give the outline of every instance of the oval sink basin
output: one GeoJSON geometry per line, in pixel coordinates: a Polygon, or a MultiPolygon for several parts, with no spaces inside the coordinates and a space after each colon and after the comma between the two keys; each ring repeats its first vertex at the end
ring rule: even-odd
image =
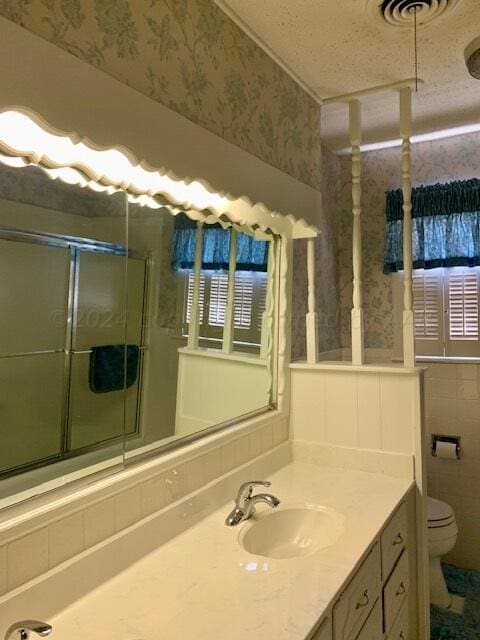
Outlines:
{"type": "Polygon", "coordinates": [[[247,552],[257,555],[279,559],[294,558],[308,555],[335,543],[342,534],[344,529],[343,523],[345,519],[337,511],[324,507],[281,507],[275,510],[264,511],[253,516],[251,520],[242,530],[239,537],[240,544],[247,552]]]}

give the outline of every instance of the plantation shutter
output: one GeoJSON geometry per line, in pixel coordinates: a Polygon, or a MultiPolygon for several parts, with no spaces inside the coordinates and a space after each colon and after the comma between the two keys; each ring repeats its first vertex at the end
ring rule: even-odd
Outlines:
{"type": "MultiPolygon", "coordinates": [[[[262,320],[262,315],[265,310],[267,287],[267,274],[263,272],[249,272],[239,271],[235,273],[234,312],[235,342],[246,344],[259,345],[261,340],[262,320]]],[[[221,341],[226,316],[228,293],[228,272],[205,270],[201,272],[199,301],[200,307],[200,337],[221,341]]],[[[194,284],[194,276],[192,271],[185,275],[183,311],[183,322],[188,325],[190,318],[194,284]]],[[[185,325],[183,331],[187,330],[185,325]]]]}
{"type": "Polygon", "coordinates": [[[479,343],[479,280],[477,268],[459,268],[448,269],[448,276],[446,280],[448,303],[448,313],[446,355],[471,356],[480,354],[479,343]]]}
{"type": "MultiPolygon", "coordinates": [[[[194,275],[193,271],[188,273],[187,290],[187,300],[185,312],[185,322],[188,324],[190,321],[191,309],[193,297],[194,281],[194,275]]],[[[199,319],[200,325],[203,321],[204,312],[205,292],[205,275],[201,272],[200,279],[199,304],[199,319]]]]}
{"type": "Polygon", "coordinates": [[[258,331],[262,332],[263,315],[266,310],[267,294],[267,288],[268,282],[266,274],[258,274],[258,296],[257,315],[256,326],[258,331]]]}
{"type": "Polygon", "coordinates": [[[413,275],[413,295],[414,329],[417,355],[435,355],[442,356],[444,351],[443,328],[443,269],[425,270],[415,271],[413,275]]]}
{"type": "Polygon", "coordinates": [[[234,324],[235,328],[249,329],[251,327],[254,286],[254,280],[253,273],[249,272],[236,272],[235,277],[234,316],[234,324]]]}
{"type": "Polygon", "coordinates": [[[224,326],[225,318],[227,304],[228,288],[228,274],[224,273],[212,273],[210,281],[210,293],[209,302],[208,323],[212,326],[224,326]]]}

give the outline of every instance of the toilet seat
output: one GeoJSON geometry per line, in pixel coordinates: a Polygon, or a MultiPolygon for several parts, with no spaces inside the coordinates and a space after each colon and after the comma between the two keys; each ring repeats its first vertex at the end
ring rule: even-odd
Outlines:
{"type": "Polygon", "coordinates": [[[428,497],[427,504],[428,528],[431,529],[447,527],[455,523],[455,516],[453,510],[450,505],[440,500],[428,497]]]}

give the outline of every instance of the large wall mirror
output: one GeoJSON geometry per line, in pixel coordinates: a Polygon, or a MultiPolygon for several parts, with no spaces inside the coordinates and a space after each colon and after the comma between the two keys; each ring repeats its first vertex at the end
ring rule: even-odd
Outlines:
{"type": "Polygon", "coordinates": [[[279,239],[274,235],[203,214],[186,214],[153,197],[135,197],[91,181],[77,170],[56,170],[28,164],[14,156],[0,155],[0,507],[31,494],[35,486],[53,486],[58,478],[114,469],[131,457],[193,438],[270,408],[276,403],[276,314],[279,264],[279,239]]]}

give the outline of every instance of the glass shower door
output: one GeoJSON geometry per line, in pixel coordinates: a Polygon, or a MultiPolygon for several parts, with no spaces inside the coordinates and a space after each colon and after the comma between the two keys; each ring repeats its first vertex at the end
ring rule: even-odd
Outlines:
{"type": "Polygon", "coordinates": [[[50,246],[23,238],[21,234],[4,233],[0,243],[0,473],[8,472],[61,455],[64,437],[64,410],[65,352],[67,328],[71,250],[66,246],[50,246]]]}
{"type": "Polygon", "coordinates": [[[124,253],[101,252],[83,249],[76,249],[75,289],[71,353],[71,371],[69,401],[68,450],[73,451],[89,447],[93,447],[123,438],[125,434],[134,434],[138,429],[138,389],[141,372],[141,350],[145,265],[143,260],[128,259],[129,281],[136,273],[136,283],[127,296],[126,285],[126,258],[124,253]],[[134,352],[126,369],[132,372],[132,380],[124,380],[125,367],[124,356],[126,344],[134,352]],[[126,325],[126,307],[129,315],[128,332],[126,325]],[[131,318],[137,318],[132,324],[131,318]]]}

